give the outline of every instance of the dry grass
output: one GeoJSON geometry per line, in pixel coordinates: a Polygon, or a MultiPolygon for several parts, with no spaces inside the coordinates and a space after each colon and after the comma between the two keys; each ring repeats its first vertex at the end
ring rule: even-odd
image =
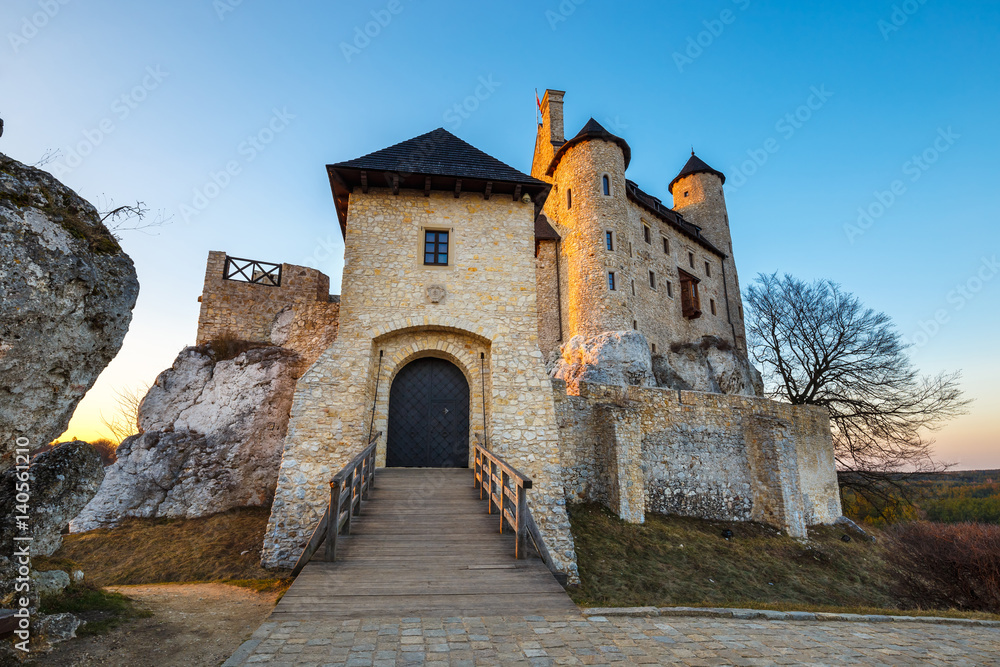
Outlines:
{"type": "Polygon", "coordinates": [[[287,571],[268,571],[258,564],[270,508],[240,508],[211,516],[194,519],[128,519],[118,527],[67,535],[60,550],[50,559],[41,559],[37,565],[41,569],[77,567],[85,572],[88,582],[98,586],[182,582],[212,582],[233,583],[261,590],[279,590],[287,571]]]}
{"type": "Polygon", "coordinates": [[[571,594],[578,603],[589,606],[736,606],[762,608],[771,605],[787,605],[789,609],[848,608],[896,608],[880,545],[857,539],[844,543],[842,530],[827,528],[811,530],[811,543],[803,544],[761,524],[724,522],[647,514],[645,525],[628,525],[597,505],[579,505],[571,508],[571,519],[583,584],[571,594]],[[735,537],[728,541],[720,535],[725,528],[733,531],[735,537]]]}

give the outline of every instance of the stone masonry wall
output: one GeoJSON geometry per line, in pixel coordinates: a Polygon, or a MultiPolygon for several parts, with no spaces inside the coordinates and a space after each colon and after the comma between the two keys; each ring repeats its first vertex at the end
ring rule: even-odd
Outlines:
{"type": "Polygon", "coordinates": [[[482,430],[482,404],[476,402],[485,381],[487,395],[486,418],[491,449],[534,479],[528,502],[554,560],[573,582],[578,580],[573,543],[566,511],[553,398],[539,348],[534,266],[534,205],[498,195],[485,201],[481,193],[425,193],[371,188],[367,194],[353,192],[348,215],[341,309],[338,338],[298,382],[275,497],[265,540],[263,561],[266,566],[293,564],[326,507],[329,477],[359,451],[366,441],[377,379],[376,430],[384,430],[392,377],[403,364],[425,355],[447,358],[466,374],[472,394],[471,432],[482,430]],[[449,267],[424,266],[422,259],[424,229],[450,230],[449,267]],[[431,298],[439,289],[443,287],[443,298],[431,298]],[[382,354],[382,373],[378,374],[379,350],[382,354]],[[488,379],[479,375],[484,364],[488,379]]]}
{"type": "Polygon", "coordinates": [[[557,260],[556,256],[560,244],[555,241],[546,240],[538,243],[535,264],[539,327],[539,346],[547,358],[550,352],[559,349],[563,342],[562,327],[560,320],[560,288],[557,284],[557,260]]]}
{"type": "Polygon", "coordinates": [[[579,385],[579,395],[567,395],[565,382],[553,381],[567,496],[572,500],[596,500],[609,505],[624,518],[641,523],[642,511],[729,520],[756,520],[779,526],[798,536],[804,536],[806,525],[832,523],[842,514],[827,413],[822,408],[789,405],[758,398],[634,387],[579,385]],[[607,462],[617,461],[617,472],[607,462]]]}
{"type": "Polygon", "coordinates": [[[330,346],[337,335],[340,305],[338,297],[329,296],[329,277],[315,269],[282,263],[282,279],[279,287],[223,279],[226,256],[225,252],[213,251],[209,253],[201,302],[196,345],[228,335],[244,340],[270,343],[291,349],[299,353],[303,360],[302,370],[313,362],[330,346]]]}

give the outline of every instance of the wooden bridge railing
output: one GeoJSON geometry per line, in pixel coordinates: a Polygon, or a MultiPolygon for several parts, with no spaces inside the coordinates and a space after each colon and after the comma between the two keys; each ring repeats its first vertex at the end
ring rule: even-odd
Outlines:
{"type": "Polygon", "coordinates": [[[474,485],[480,492],[480,499],[488,498],[488,511],[491,515],[495,512],[500,515],[500,532],[503,533],[506,525],[515,532],[515,558],[524,558],[529,518],[526,491],[532,487],[532,480],[487,449],[480,434],[476,434],[476,441],[474,457],[474,485]]]}
{"type": "Polygon", "coordinates": [[[360,513],[362,500],[367,500],[369,489],[375,485],[375,456],[377,442],[383,433],[377,432],[365,448],[337,473],[330,482],[330,502],[325,513],[291,572],[294,578],[310,560],[321,544],[325,542],[324,560],[330,562],[336,560],[336,545],[339,534],[343,532],[350,534],[351,518],[360,513]],[[331,517],[335,518],[331,523],[331,517]]]}

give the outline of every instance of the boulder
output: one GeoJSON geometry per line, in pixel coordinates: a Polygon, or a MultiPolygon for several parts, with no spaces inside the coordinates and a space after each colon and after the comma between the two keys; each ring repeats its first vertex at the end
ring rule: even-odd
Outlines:
{"type": "Polygon", "coordinates": [[[184,348],[170,369],[162,372],[139,406],[138,416],[139,434],[126,439],[117,449],[118,461],[107,469],[107,476],[97,495],[70,524],[73,533],[114,524],[126,517],[198,517],[242,506],[267,506],[273,498],[295,384],[296,352],[270,345],[247,350],[230,359],[216,361],[210,345],[184,348]]]}
{"type": "Polygon", "coordinates": [[[139,288],[133,263],[103,224],[95,208],[48,173],[22,164],[0,153],[0,454],[13,450],[21,437],[20,446],[35,449],[55,439],[66,429],[75,407],[119,350],[130,323],[139,288]]]}
{"type": "Polygon", "coordinates": [[[51,595],[59,593],[69,586],[71,582],[70,576],[65,571],[59,570],[52,570],[43,572],[33,571],[30,576],[34,592],[39,596],[51,595]]]}
{"type": "Polygon", "coordinates": [[[37,632],[42,635],[47,643],[53,644],[68,640],[76,637],[76,632],[82,624],[81,619],[70,613],[60,613],[44,616],[37,622],[36,627],[37,632]]]}
{"type": "Polygon", "coordinates": [[[570,387],[582,382],[593,384],[652,387],[656,385],[648,343],[644,335],[636,331],[610,331],[588,338],[575,336],[560,348],[562,355],[551,374],[555,378],[565,381],[570,387]]]}
{"type": "Polygon", "coordinates": [[[652,367],[657,386],[674,389],[727,394],[736,394],[752,396],[763,396],[763,381],[759,371],[751,365],[745,354],[735,348],[726,340],[713,336],[705,336],[698,342],[672,345],[666,353],[652,357],[652,367]]]}
{"type": "MultiPolygon", "coordinates": [[[[11,594],[18,564],[9,557],[22,542],[14,540],[18,536],[31,535],[30,552],[32,556],[49,556],[61,546],[63,533],[70,521],[96,494],[104,477],[104,471],[99,454],[87,443],[76,441],[61,444],[34,457],[27,471],[10,468],[0,474],[0,506],[5,510],[0,525],[0,543],[4,550],[0,557],[0,600],[11,594]],[[17,524],[19,498],[17,485],[27,484],[28,497],[26,530],[17,524]]],[[[61,573],[66,579],[66,586],[70,582],[67,574],[61,573]]],[[[40,573],[51,577],[59,575],[52,573],[40,573]]]]}

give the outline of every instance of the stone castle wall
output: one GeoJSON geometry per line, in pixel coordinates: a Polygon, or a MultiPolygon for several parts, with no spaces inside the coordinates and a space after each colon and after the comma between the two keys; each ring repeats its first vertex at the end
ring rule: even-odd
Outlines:
{"type": "Polygon", "coordinates": [[[564,341],[560,310],[561,286],[557,282],[556,268],[561,268],[557,259],[560,244],[555,241],[547,240],[537,243],[535,270],[536,274],[536,288],[538,308],[539,336],[539,347],[548,359],[550,351],[558,350],[564,341]]]}
{"type": "MultiPolygon", "coordinates": [[[[264,564],[287,565],[294,562],[327,506],[329,478],[365,445],[374,403],[376,431],[386,431],[388,397],[392,378],[403,365],[424,355],[448,359],[462,370],[470,384],[471,432],[483,430],[481,394],[485,383],[487,430],[491,449],[534,479],[528,502],[554,560],[572,581],[577,579],[574,547],[566,511],[553,398],[539,348],[534,269],[534,205],[498,195],[484,201],[483,194],[423,192],[371,188],[367,194],[352,193],[347,228],[341,311],[337,340],[298,382],[276,493],[264,545],[264,564]],[[450,231],[449,266],[437,267],[422,264],[424,229],[450,231]],[[443,288],[443,298],[431,299],[431,287],[443,288]]],[[[385,460],[385,438],[379,442],[379,460],[385,460]]]]}
{"type": "Polygon", "coordinates": [[[196,345],[229,336],[244,340],[280,345],[298,352],[303,362],[303,369],[312,363],[330,346],[337,336],[340,305],[338,297],[329,295],[329,277],[315,269],[282,263],[281,286],[262,285],[224,279],[224,269],[227,256],[225,252],[213,251],[209,253],[201,302],[196,345]]]}
{"type": "Polygon", "coordinates": [[[579,384],[579,395],[567,395],[565,383],[553,381],[567,496],[572,500],[593,500],[604,503],[628,521],[642,522],[645,511],[728,520],[754,520],[781,527],[794,536],[805,536],[807,525],[832,523],[842,514],[827,412],[817,407],[788,405],[758,398],[647,388],[579,384]]]}

